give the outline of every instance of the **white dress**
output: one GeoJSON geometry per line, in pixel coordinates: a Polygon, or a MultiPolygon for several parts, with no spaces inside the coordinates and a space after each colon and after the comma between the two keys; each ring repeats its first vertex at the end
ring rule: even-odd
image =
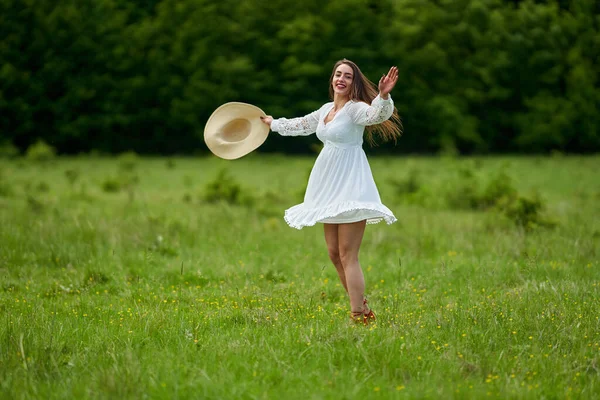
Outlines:
{"type": "Polygon", "coordinates": [[[349,101],[337,113],[332,120],[325,124],[324,119],[334,106],[333,102],[326,103],[318,110],[303,117],[290,119],[282,118],[272,120],[271,130],[285,136],[305,136],[316,132],[317,136],[325,145],[316,160],[310,175],[303,203],[296,205],[285,211],[285,220],[289,226],[299,229],[305,226],[312,226],[318,223],[349,223],[365,220],[369,223],[376,223],[385,220],[389,225],[397,220],[390,210],[382,204],[365,152],[362,148],[365,126],[379,124],[389,119],[393,112],[393,101],[389,95],[386,101],[377,96],[370,105],[363,102],[349,101]]]}

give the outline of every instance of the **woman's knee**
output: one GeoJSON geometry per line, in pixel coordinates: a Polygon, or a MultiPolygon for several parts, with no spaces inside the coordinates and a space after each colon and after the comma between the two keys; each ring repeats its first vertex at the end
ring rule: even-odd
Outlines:
{"type": "Polygon", "coordinates": [[[358,255],[356,250],[354,249],[341,246],[339,249],[339,256],[341,263],[345,266],[354,263],[358,261],[358,255]]]}
{"type": "Polygon", "coordinates": [[[337,265],[341,264],[341,260],[340,256],[339,249],[338,249],[334,247],[329,247],[328,250],[329,257],[333,264],[337,266],[337,265]]]}

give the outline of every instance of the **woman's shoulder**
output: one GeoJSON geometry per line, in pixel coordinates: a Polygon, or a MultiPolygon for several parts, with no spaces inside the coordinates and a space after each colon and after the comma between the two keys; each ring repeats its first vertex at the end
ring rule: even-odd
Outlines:
{"type": "Polygon", "coordinates": [[[328,109],[330,107],[335,103],[331,102],[326,102],[328,103],[324,103],[317,111],[317,112],[321,113],[328,109]]]}
{"type": "Polygon", "coordinates": [[[348,108],[352,110],[360,109],[361,108],[366,106],[367,107],[370,105],[365,102],[366,101],[352,99],[352,100],[349,101],[348,108]]]}
{"type": "Polygon", "coordinates": [[[370,105],[365,101],[356,99],[353,99],[348,102],[350,103],[349,106],[352,107],[361,107],[366,105],[366,106],[370,105]]]}

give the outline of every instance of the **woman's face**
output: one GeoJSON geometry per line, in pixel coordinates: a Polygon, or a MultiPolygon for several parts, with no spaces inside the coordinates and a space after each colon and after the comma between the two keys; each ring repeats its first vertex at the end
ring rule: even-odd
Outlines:
{"type": "Polygon", "coordinates": [[[345,97],[349,97],[351,91],[353,79],[353,69],[349,65],[345,64],[340,64],[336,69],[332,81],[332,85],[334,93],[341,96],[345,97]]]}

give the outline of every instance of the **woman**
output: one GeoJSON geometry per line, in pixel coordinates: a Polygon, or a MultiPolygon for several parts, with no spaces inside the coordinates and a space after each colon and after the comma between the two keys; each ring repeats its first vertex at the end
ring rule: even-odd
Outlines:
{"type": "Polygon", "coordinates": [[[380,79],[377,92],[374,84],[365,77],[355,63],[345,59],[335,64],[329,83],[329,93],[333,101],[323,105],[320,109],[300,118],[288,119],[284,118],[274,119],[270,116],[261,117],[262,121],[270,126],[271,130],[285,136],[309,135],[315,132],[324,145],[311,172],[303,203],[286,210],[285,219],[290,226],[299,229],[305,226],[313,226],[316,222],[323,223],[329,256],[336,269],[342,284],[349,295],[352,320],[367,324],[376,317],[364,297],[365,281],[358,257],[366,223],[375,223],[384,220],[389,224],[397,221],[392,212],[382,204],[365,154],[362,148],[363,134],[366,128],[368,141],[373,142],[372,133],[376,126],[383,140],[396,139],[400,134],[400,122],[389,94],[398,80],[398,69],[393,67],[380,79]]]}

